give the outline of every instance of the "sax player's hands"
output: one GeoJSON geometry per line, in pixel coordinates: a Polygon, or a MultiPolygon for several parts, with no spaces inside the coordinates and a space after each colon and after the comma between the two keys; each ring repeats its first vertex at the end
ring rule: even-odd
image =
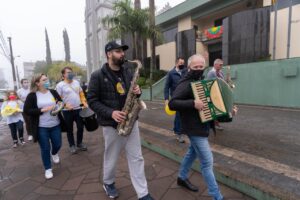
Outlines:
{"type": "Polygon", "coordinates": [[[123,122],[126,118],[126,113],[121,111],[116,111],[118,110],[114,111],[113,110],[112,117],[115,121],[119,123],[123,122]]]}
{"type": "Polygon", "coordinates": [[[133,88],[133,93],[137,95],[140,95],[141,94],[141,90],[139,86],[140,85],[135,85],[133,88]]]}
{"type": "Polygon", "coordinates": [[[203,110],[204,106],[204,103],[200,100],[194,100],[194,105],[195,109],[199,110],[199,111],[203,110]]]}

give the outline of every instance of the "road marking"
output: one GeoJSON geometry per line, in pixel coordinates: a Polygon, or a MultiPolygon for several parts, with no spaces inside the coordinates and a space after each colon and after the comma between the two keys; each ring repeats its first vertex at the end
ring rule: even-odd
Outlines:
{"type": "MultiPolygon", "coordinates": [[[[236,160],[249,164],[253,166],[259,167],[268,171],[275,173],[300,181],[300,169],[287,165],[280,163],[264,158],[247,153],[246,153],[233,149],[214,144],[210,144],[212,151],[225,156],[230,157],[236,160]]],[[[140,127],[157,133],[167,137],[171,137],[174,133],[166,129],[155,126],[141,122],[139,122],[140,127]]]]}

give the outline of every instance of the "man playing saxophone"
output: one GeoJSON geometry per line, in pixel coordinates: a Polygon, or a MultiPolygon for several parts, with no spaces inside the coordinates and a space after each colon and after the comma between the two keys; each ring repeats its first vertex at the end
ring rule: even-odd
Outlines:
{"type": "MultiPolygon", "coordinates": [[[[106,44],[105,51],[107,58],[107,62],[99,69],[92,73],[89,84],[87,96],[88,103],[91,109],[97,114],[98,122],[102,127],[104,140],[105,141],[103,167],[103,187],[109,198],[115,198],[119,196],[117,189],[115,187],[115,176],[117,160],[122,149],[125,148],[131,180],[139,199],[144,200],[153,200],[149,193],[144,171],[144,160],[142,155],[139,130],[137,120],[134,124],[131,134],[125,137],[118,135],[117,125],[125,120],[127,113],[121,111],[124,106],[126,100],[133,76],[129,69],[124,66],[124,59],[125,55],[124,51],[128,49],[128,45],[121,45],[113,41],[106,44]]],[[[133,87],[132,92],[137,95],[141,95],[141,91],[138,85],[133,87]]]]}

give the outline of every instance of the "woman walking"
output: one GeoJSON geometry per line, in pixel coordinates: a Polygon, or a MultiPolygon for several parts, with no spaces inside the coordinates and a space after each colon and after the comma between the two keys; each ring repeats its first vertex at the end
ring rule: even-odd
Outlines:
{"type": "Polygon", "coordinates": [[[62,140],[61,137],[61,124],[63,124],[63,119],[61,114],[54,116],[51,115],[50,112],[54,107],[58,101],[62,101],[60,97],[56,91],[49,88],[49,81],[46,75],[41,74],[33,76],[31,83],[31,93],[27,96],[24,107],[24,112],[31,117],[31,122],[32,134],[34,142],[38,142],[40,146],[41,154],[42,159],[45,170],[45,178],[50,180],[53,176],[53,171],[52,173],[50,154],[54,163],[59,163],[60,161],[58,153],[61,147],[62,140]]]}

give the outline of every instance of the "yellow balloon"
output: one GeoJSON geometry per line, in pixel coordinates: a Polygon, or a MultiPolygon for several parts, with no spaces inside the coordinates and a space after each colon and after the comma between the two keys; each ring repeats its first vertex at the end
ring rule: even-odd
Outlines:
{"type": "Polygon", "coordinates": [[[171,116],[176,114],[176,111],[170,110],[169,106],[168,105],[167,103],[165,106],[165,110],[166,114],[171,116]]]}

